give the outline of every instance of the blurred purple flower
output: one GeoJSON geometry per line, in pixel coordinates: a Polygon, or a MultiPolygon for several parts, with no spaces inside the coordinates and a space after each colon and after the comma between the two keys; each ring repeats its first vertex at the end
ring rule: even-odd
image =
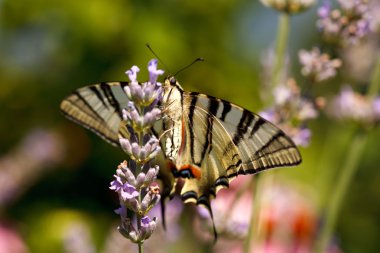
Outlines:
{"type": "Polygon", "coordinates": [[[336,70],[342,65],[341,59],[330,59],[329,55],[324,53],[322,54],[318,48],[314,47],[311,51],[301,50],[299,52],[299,59],[302,66],[301,73],[305,76],[309,77],[312,81],[319,82],[326,80],[335,76],[337,72],[336,70]]]}
{"type": "Polygon", "coordinates": [[[329,114],[333,117],[342,120],[351,120],[363,124],[370,124],[377,123],[378,118],[379,106],[379,98],[373,98],[361,95],[361,94],[354,92],[350,86],[344,86],[341,91],[332,101],[328,109],[329,114]]]}
{"type": "Polygon", "coordinates": [[[371,22],[372,18],[370,14],[367,0],[338,0],[340,5],[340,9],[331,10],[327,4],[322,5],[318,10],[319,18],[320,18],[317,22],[317,26],[322,33],[323,36],[327,41],[344,45],[357,44],[360,40],[368,35],[371,31],[371,22]]]}
{"type": "Polygon", "coordinates": [[[268,109],[259,113],[260,115],[278,126],[287,134],[292,138],[296,145],[306,146],[310,143],[311,131],[305,127],[306,121],[316,118],[319,114],[316,106],[317,103],[302,96],[299,88],[294,79],[289,79],[287,83],[274,88],[273,93],[275,100],[275,105],[268,109]]]}
{"type": "Polygon", "coordinates": [[[309,145],[311,137],[311,130],[307,128],[299,128],[298,130],[295,134],[294,133],[292,138],[294,142],[301,146],[303,146],[305,147],[309,145]]]}
{"type": "Polygon", "coordinates": [[[21,141],[21,143],[16,146],[6,154],[2,155],[0,158],[0,207],[5,207],[8,203],[13,201],[25,191],[39,178],[44,175],[62,161],[65,155],[65,144],[64,139],[55,131],[44,129],[31,129],[21,141]]]}

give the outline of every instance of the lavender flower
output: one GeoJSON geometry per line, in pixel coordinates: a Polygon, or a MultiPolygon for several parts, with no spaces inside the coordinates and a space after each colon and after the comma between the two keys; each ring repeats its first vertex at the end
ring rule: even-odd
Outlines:
{"type": "Polygon", "coordinates": [[[130,158],[129,162],[125,161],[119,165],[114,176],[114,180],[111,182],[110,189],[118,193],[121,207],[114,211],[121,216],[121,224],[118,229],[123,236],[140,245],[151,236],[156,227],[156,218],[150,219],[147,215],[149,211],[159,202],[160,198],[159,187],[153,182],[156,180],[159,170],[158,166],[152,166],[151,162],[160,151],[159,141],[156,137],[151,135],[150,129],[155,122],[161,118],[161,110],[155,107],[158,101],[162,96],[162,92],[161,83],[157,82],[158,75],[164,74],[162,70],[157,70],[157,60],[151,60],[148,65],[150,80],[140,85],[137,80],[138,67],[134,66],[126,72],[130,80],[130,84],[124,88],[126,94],[130,100],[126,108],[123,109],[123,123],[126,124],[129,132],[129,139],[123,138],[119,139],[120,145],[130,158]],[[132,222],[130,213],[134,213],[136,218],[136,222],[132,222]],[[137,228],[132,224],[137,224],[137,228]]]}
{"type": "Polygon", "coordinates": [[[299,59],[302,66],[301,73],[305,76],[309,77],[313,82],[320,82],[326,80],[335,76],[337,72],[336,70],[342,65],[341,59],[330,59],[330,55],[320,52],[319,48],[314,47],[311,51],[301,50],[299,52],[299,59]]]}
{"type": "Polygon", "coordinates": [[[294,79],[289,79],[287,83],[275,87],[273,91],[275,105],[260,113],[261,116],[277,125],[292,138],[296,145],[307,146],[309,143],[311,136],[310,130],[305,127],[306,121],[316,118],[319,114],[317,110],[316,103],[308,98],[302,96],[299,88],[294,79]]]}
{"type": "Polygon", "coordinates": [[[318,13],[320,19],[317,22],[317,26],[322,33],[323,36],[327,41],[343,45],[357,44],[360,40],[369,34],[371,30],[371,22],[372,18],[369,11],[368,1],[364,0],[339,0],[340,8],[331,10],[329,3],[326,3],[319,8],[318,13]]]}
{"type": "Polygon", "coordinates": [[[354,92],[350,86],[344,86],[339,95],[334,98],[328,109],[329,114],[333,117],[342,120],[347,120],[354,121],[360,124],[369,125],[379,122],[380,118],[380,97],[373,98],[371,97],[362,95],[358,93],[354,92]]]}

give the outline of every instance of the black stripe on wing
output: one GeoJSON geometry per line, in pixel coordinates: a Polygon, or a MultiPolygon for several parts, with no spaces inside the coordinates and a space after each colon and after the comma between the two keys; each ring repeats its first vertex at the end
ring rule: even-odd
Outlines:
{"type": "Polygon", "coordinates": [[[189,112],[189,126],[190,144],[190,151],[192,163],[196,164],[199,166],[200,164],[195,163],[194,152],[195,154],[194,147],[194,129],[193,131],[194,125],[194,117],[195,105],[196,107],[198,97],[194,94],[196,93],[191,93],[191,95],[193,95],[190,103],[189,112]]]}

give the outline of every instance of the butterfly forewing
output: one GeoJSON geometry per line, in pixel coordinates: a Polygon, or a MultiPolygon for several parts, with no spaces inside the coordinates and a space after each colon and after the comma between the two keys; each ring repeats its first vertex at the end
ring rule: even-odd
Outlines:
{"type": "Polygon", "coordinates": [[[66,117],[91,130],[109,142],[114,145],[119,145],[118,136],[119,125],[121,120],[121,109],[127,107],[128,99],[122,87],[128,84],[125,82],[110,82],[91,85],[78,89],[61,102],[60,108],[66,117]]]}

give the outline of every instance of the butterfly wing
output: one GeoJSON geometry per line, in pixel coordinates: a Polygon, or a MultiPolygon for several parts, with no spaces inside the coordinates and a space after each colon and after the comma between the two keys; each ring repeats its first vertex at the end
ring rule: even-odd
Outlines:
{"type": "Polygon", "coordinates": [[[191,202],[208,206],[211,198],[220,188],[228,187],[230,182],[239,174],[253,174],[269,168],[295,165],[301,163],[301,157],[299,152],[291,139],[282,131],[274,125],[255,114],[223,100],[202,94],[184,92],[183,121],[185,126],[182,143],[176,162],[176,168],[185,169],[191,168],[193,172],[191,177],[185,181],[181,194],[185,202],[191,202]]]}
{"type": "Polygon", "coordinates": [[[122,108],[125,108],[129,100],[123,89],[124,86],[128,84],[127,82],[110,82],[86,86],[75,91],[61,102],[60,108],[66,117],[75,122],[89,129],[110,143],[115,146],[119,146],[118,135],[119,125],[122,118],[122,108]]]}
{"type": "MultiPolygon", "coordinates": [[[[126,126],[122,119],[122,109],[127,107],[129,100],[123,89],[129,83],[125,82],[108,82],[91,85],[78,89],[75,91],[61,102],[60,108],[64,115],[71,120],[89,129],[110,143],[115,146],[120,146],[118,137],[129,138],[129,132],[126,126]]],[[[167,196],[169,196],[173,188],[174,182],[174,178],[169,169],[165,168],[164,163],[161,167],[158,177],[162,182],[163,188],[162,190],[163,202],[167,196]]],[[[158,123],[156,135],[159,136],[162,129],[158,123]]],[[[165,155],[161,152],[158,159],[163,160],[165,155]]]]}

